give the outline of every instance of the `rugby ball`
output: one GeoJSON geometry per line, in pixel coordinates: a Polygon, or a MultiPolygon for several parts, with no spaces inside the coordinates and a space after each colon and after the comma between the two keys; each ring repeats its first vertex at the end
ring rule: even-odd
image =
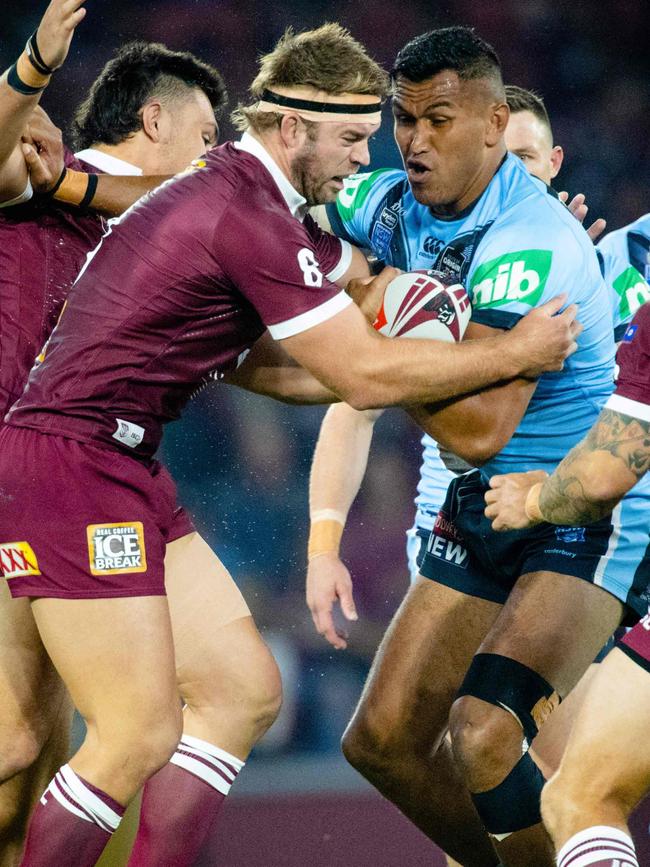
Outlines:
{"type": "Polygon", "coordinates": [[[425,270],[402,273],[388,284],[374,326],[382,334],[389,337],[427,338],[449,342],[457,342],[461,340],[471,316],[471,303],[464,288],[460,284],[450,285],[442,280],[440,274],[425,270]]]}

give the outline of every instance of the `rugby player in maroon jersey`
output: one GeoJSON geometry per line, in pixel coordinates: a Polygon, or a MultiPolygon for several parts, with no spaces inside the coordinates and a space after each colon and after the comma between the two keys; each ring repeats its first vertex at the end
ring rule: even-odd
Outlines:
{"type": "MultiPolygon", "coordinates": [[[[191,864],[210,829],[223,794],[239,767],[214,745],[221,720],[209,701],[215,663],[214,589],[194,566],[184,588],[165,587],[165,546],[176,509],[174,483],[153,458],[165,423],[175,418],[201,383],[234,372],[250,348],[268,331],[280,361],[285,351],[311,373],[309,400],[332,400],[336,395],[359,407],[438,400],[508,378],[558,368],[575,346],[575,307],[557,316],[563,298],[536,310],[506,336],[460,346],[420,341],[389,341],[372,330],[347,295],[338,289],[353,273],[366,273],[365,260],[344,243],[322,232],[305,212],[308,205],[332,200],[348,175],[369,162],[367,140],[378,126],[387,77],[342,27],[327,25],[315,31],[284,37],[262,64],[252,88],[254,104],[238,111],[239,122],[248,129],[240,142],[211,150],[196,170],[165,184],[114,223],[80,274],[42,360],[0,434],[0,492],[8,506],[0,515],[0,538],[14,541],[8,581],[13,596],[30,598],[39,634],[88,726],[87,738],[72,760],[58,772],[39,803],[30,824],[24,864],[93,865],[119,821],[125,806],[146,780],[142,821],[130,864],[191,864]],[[181,717],[178,693],[187,705],[181,717]]],[[[271,390],[255,378],[254,350],[235,376],[261,391],[271,390]]],[[[236,663],[249,675],[252,667],[248,653],[239,651],[236,663]]],[[[396,273],[388,268],[370,288],[380,288],[396,273]]]]}
{"type": "MultiPolygon", "coordinates": [[[[647,734],[650,709],[650,616],[646,616],[629,631],[599,666],[580,709],[559,769],[543,789],[542,815],[558,852],[557,867],[576,864],[603,867],[639,867],[627,822],[630,812],[650,788],[650,753],[647,734]]],[[[486,513],[498,531],[532,526],[541,521],[578,526],[598,520],[613,509],[645,474],[650,466],[650,303],[641,307],[626,332],[616,357],[619,368],[617,385],[588,436],[565,457],[550,477],[538,472],[494,476],[486,500],[486,513]]]]}
{"type": "MultiPolygon", "coordinates": [[[[70,285],[106,227],[98,215],[85,209],[73,209],[47,199],[32,198],[23,156],[40,171],[41,184],[48,181],[48,170],[56,166],[54,180],[61,174],[56,158],[56,131],[36,104],[49,77],[24,57],[0,82],[0,419],[22,391],[31,365],[55,323],[70,285]],[[43,135],[48,136],[51,162],[44,168],[35,149],[19,142],[27,121],[29,141],[37,142],[43,156],[43,135]]],[[[111,192],[110,211],[119,210],[116,193],[127,206],[161,176],[181,170],[216,140],[215,112],[225,101],[225,89],[220,74],[187,53],[171,52],[159,45],[138,43],[125,46],[102,72],[75,117],[75,132],[80,154],[65,153],[66,177],[57,194],[79,204],[94,172],[116,173],[126,177],[102,177],[96,193],[111,192]]],[[[30,807],[68,755],[71,701],[43,648],[27,600],[11,600],[4,581],[0,602],[0,864],[9,867],[19,859],[30,807]]],[[[168,576],[184,584],[190,571],[202,573],[214,586],[215,604],[210,611],[214,626],[212,695],[205,697],[207,706],[219,705],[220,729],[215,740],[225,752],[244,757],[273,720],[279,703],[279,681],[275,663],[252,623],[249,611],[234,583],[197,535],[184,511],[178,510],[169,535],[168,576]],[[244,671],[238,662],[242,654],[249,659],[252,671],[244,671]]],[[[41,69],[63,63],[74,29],[84,15],[80,2],[53,0],[28,50],[38,52],[41,69]]],[[[0,563],[8,576],[20,561],[16,549],[2,549],[0,563]]]]}

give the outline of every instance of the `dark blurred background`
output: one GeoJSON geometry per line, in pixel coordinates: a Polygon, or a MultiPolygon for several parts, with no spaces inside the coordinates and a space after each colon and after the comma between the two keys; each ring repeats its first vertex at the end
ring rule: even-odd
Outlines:
{"type": "MultiPolygon", "coordinates": [[[[407,588],[403,535],[414,519],[412,503],[419,460],[418,433],[399,411],[390,411],[380,420],[364,487],[350,519],[342,550],[354,576],[360,621],[353,629],[350,649],[335,654],[314,632],[304,601],[308,469],[323,410],[287,407],[217,385],[190,404],[183,421],[169,428],[163,453],[179,483],[182,499],[239,583],[284,672],[286,699],[282,716],[257,752],[256,761],[238,785],[240,798],[316,792],[338,798],[345,791],[363,799],[364,788],[339,757],[338,742],[382,632],[407,588]]],[[[270,49],[288,25],[301,30],[333,19],[347,26],[387,68],[401,44],[422,31],[452,24],[472,24],[500,53],[506,82],[534,88],[545,97],[557,141],[565,147],[566,159],[556,187],[587,194],[592,216],[605,216],[612,230],[650,210],[650,70],[649,54],[650,4],[645,0],[617,0],[613,3],[547,0],[457,0],[446,2],[287,2],[276,0],[89,0],[87,18],[78,29],[68,61],[44,94],[43,105],[65,131],[74,108],[115,48],[129,39],[161,40],[171,48],[191,50],[223,71],[233,109],[255,73],[257,56],[270,49]]],[[[301,813],[316,838],[309,848],[311,864],[433,864],[413,836],[398,862],[388,852],[392,826],[384,814],[381,861],[326,852],[342,832],[337,816],[325,830],[301,813]],[[314,845],[322,849],[322,863],[314,853],[314,845]]],[[[46,2],[2,3],[1,67],[11,63],[38,22],[46,2]]],[[[387,120],[373,147],[373,166],[400,165],[387,120]]],[[[271,856],[268,850],[258,864],[304,864],[303,856],[271,856]]],[[[255,865],[253,856],[236,847],[221,863],[255,865]]],[[[327,816],[326,804],[314,805],[310,816],[327,816]]],[[[232,128],[224,118],[221,139],[233,136],[232,128]]],[[[258,821],[254,848],[259,849],[262,824],[258,821]]],[[[267,819],[277,829],[278,813],[267,819]]]]}

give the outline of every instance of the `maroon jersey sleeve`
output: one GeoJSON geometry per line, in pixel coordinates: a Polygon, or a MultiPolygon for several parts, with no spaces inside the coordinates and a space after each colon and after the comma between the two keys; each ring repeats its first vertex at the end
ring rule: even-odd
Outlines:
{"type": "Polygon", "coordinates": [[[606,404],[607,408],[650,422],[650,303],[646,303],[637,312],[632,322],[628,327],[621,342],[617,355],[618,374],[615,391],[606,404]]]}
{"type": "Polygon", "coordinates": [[[245,189],[233,201],[215,233],[215,250],[225,275],[256,310],[262,321],[275,339],[283,339],[297,334],[331,318],[352,302],[348,295],[332,282],[347,270],[344,248],[339,240],[325,233],[308,217],[303,222],[292,216],[284,206],[271,208],[258,203],[245,189]]]}

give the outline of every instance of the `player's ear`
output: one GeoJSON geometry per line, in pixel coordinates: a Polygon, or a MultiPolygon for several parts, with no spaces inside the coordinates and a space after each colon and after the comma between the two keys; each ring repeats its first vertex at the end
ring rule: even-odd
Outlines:
{"type": "Polygon", "coordinates": [[[551,171],[551,179],[555,178],[559,172],[563,162],[564,156],[563,148],[561,146],[555,145],[552,149],[550,157],[551,171]]]}
{"type": "Polygon", "coordinates": [[[280,134],[283,142],[288,149],[296,149],[302,146],[304,140],[305,128],[303,123],[298,115],[289,113],[283,115],[280,124],[280,134]]]}
{"type": "Polygon", "coordinates": [[[486,145],[491,148],[500,142],[505,132],[510,115],[510,109],[506,102],[500,102],[492,104],[491,108],[486,131],[486,145]]]}
{"type": "Polygon", "coordinates": [[[160,102],[153,100],[146,103],[142,110],[142,129],[147,137],[156,143],[160,141],[161,135],[161,129],[160,129],[162,109],[160,102]]]}

